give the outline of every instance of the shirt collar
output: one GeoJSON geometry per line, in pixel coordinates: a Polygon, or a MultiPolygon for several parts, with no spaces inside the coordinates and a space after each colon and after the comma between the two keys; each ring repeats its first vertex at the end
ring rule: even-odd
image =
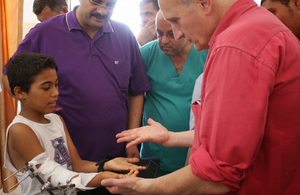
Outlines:
{"type": "MultiPolygon", "coordinates": [[[[66,20],[67,26],[69,30],[69,31],[74,30],[83,30],[83,29],[79,23],[79,22],[76,17],[76,12],[75,12],[78,7],[77,5],[71,12],[66,13],[66,20]]],[[[103,28],[103,32],[106,33],[113,33],[114,31],[113,27],[112,26],[110,19],[108,22],[104,24],[103,28]]]]}
{"type": "Polygon", "coordinates": [[[220,34],[230,26],[231,26],[232,22],[233,24],[237,18],[249,9],[258,5],[252,0],[238,0],[232,5],[221,20],[217,27],[216,28],[209,42],[209,46],[210,48],[213,44],[217,36],[220,34]]]}

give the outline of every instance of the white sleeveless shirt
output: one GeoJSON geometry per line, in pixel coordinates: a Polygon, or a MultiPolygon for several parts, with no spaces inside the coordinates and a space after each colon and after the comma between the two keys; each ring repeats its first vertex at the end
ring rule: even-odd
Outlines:
{"type": "MultiPolygon", "coordinates": [[[[60,164],[67,169],[72,170],[72,167],[70,155],[67,145],[66,137],[63,124],[59,116],[56,114],[51,113],[44,116],[50,121],[48,124],[43,124],[32,121],[20,115],[17,115],[7,129],[6,135],[8,139],[9,130],[11,126],[17,123],[25,124],[31,128],[36,135],[41,145],[50,158],[52,160],[60,164]]],[[[24,180],[21,184],[21,190],[23,195],[44,194],[50,194],[47,192],[41,192],[41,184],[36,178],[32,178],[28,177],[28,178],[24,180]]],[[[4,167],[11,170],[13,172],[17,172],[16,168],[12,164],[8,153],[7,146],[7,140],[6,142],[4,162],[4,167]]],[[[26,173],[19,172],[16,176],[19,182],[20,181],[29,174],[29,171],[25,172],[26,173]]]]}

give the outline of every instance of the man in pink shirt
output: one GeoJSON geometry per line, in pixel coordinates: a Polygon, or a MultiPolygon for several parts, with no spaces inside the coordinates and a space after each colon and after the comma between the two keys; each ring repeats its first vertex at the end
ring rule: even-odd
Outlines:
{"type": "Polygon", "coordinates": [[[289,29],[285,26],[271,13],[260,7],[252,0],[160,0],[159,3],[165,19],[171,23],[174,34],[177,39],[183,38],[195,44],[196,50],[209,49],[202,82],[201,101],[195,102],[192,106],[195,116],[195,130],[178,133],[169,132],[158,123],[150,119],[148,126],[123,132],[117,135],[118,142],[132,141],[128,146],[146,141],[160,144],[171,147],[176,146],[192,146],[192,151],[189,161],[189,165],[171,174],[155,179],[148,180],[139,178],[113,179],[103,180],[102,185],[106,186],[112,193],[137,194],[231,194],[267,195],[300,194],[300,141],[300,46],[298,40],[289,29]]]}

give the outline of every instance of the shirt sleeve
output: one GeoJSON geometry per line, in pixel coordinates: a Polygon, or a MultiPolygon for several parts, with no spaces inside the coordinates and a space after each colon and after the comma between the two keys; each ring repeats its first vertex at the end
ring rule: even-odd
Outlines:
{"type": "Polygon", "coordinates": [[[140,50],[144,66],[145,66],[146,72],[148,72],[150,68],[152,63],[151,62],[155,56],[154,55],[154,51],[155,51],[154,47],[155,47],[157,43],[156,41],[153,41],[149,42],[141,47],[140,46],[140,50]]]}
{"type": "Polygon", "coordinates": [[[137,43],[133,35],[132,36],[132,65],[133,63],[132,70],[132,74],[130,80],[129,94],[134,95],[138,95],[147,91],[150,89],[150,84],[148,78],[139,48],[137,43]]]}
{"type": "Polygon", "coordinates": [[[195,139],[199,139],[201,144],[191,155],[190,162],[194,174],[202,179],[216,182],[220,182],[227,185],[233,189],[238,189],[241,181],[246,175],[246,170],[254,162],[263,139],[268,105],[268,99],[273,87],[275,80],[275,70],[257,58],[248,53],[233,47],[221,47],[212,52],[210,58],[207,62],[203,80],[201,99],[201,119],[199,127],[200,131],[195,132],[195,139]]]}
{"type": "MultiPolygon", "coordinates": [[[[13,58],[17,55],[24,52],[38,52],[40,51],[38,49],[33,46],[38,45],[34,43],[38,40],[39,36],[35,33],[37,27],[33,27],[35,28],[32,28],[21,43],[18,47],[17,50],[11,58],[13,58]]],[[[8,64],[5,64],[4,68],[3,66],[3,74],[7,75],[6,65],[8,64]]]]}
{"type": "MultiPolygon", "coordinates": [[[[193,91],[191,104],[192,104],[196,101],[200,99],[201,92],[201,88],[203,76],[203,73],[201,73],[197,79],[196,79],[193,91]]],[[[194,114],[191,108],[190,112],[189,129],[192,130],[194,129],[195,119],[194,114]]]]}

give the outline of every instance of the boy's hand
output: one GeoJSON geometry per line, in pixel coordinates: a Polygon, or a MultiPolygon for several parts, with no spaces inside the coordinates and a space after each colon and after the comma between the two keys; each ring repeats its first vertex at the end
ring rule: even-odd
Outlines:
{"type": "Polygon", "coordinates": [[[145,170],[146,168],[147,167],[141,166],[140,166],[133,164],[139,162],[139,159],[137,158],[128,158],[118,157],[109,161],[104,164],[103,169],[107,171],[117,171],[127,172],[133,170],[145,170]]]}

